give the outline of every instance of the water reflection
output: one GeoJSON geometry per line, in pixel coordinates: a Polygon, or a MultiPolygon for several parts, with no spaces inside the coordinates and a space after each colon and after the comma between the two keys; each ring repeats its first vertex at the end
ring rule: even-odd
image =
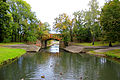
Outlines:
{"type": "Polygon", "coordinates": [[[55,44],[52,44],[54,45],[49,48],[49,52],[56,53],[56,52],[59,53],[59,45],[55,44]]]}
{"type": "Polygon", "coordinates": [[[102,64],[106,63],[106,58],[100,58],[100,63],[102,64]]]}
{"type": "Polygon", "coordinates": [[[0,68],[0,80],[18,80],[22,79],[27,80],[120,80],[120,64],[114,63],[110,61],[109,61],[105,58],[99,58],[97,57],[84,54],[73,54],[59,50],[61,51],[59,53],[55,53],[56,52],[53,50],[59,46],[55,45],[50,48],[41,52],[36,53],[38,54],[30,53],[29,53],[25,55],[16,61],[11,64],[5,66],[0,68]],[[54,53],[47,52],[51,50],[52,52],[54,51],[54,53]],[[41,76],[45,76],[45,78],[41,78],[41,76]]]}

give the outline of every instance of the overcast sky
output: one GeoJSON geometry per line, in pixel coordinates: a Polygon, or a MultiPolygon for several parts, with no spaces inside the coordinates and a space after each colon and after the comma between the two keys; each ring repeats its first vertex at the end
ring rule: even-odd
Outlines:
{"type": "MultiPolygon", "coordinates": [[[[81,10],[88,9],[88,4],[90,0],[23,0],[25,1],[31,5],[32,9],[32,11],[33,11],[35,12],[38,19],[42,21],[40,22],[48,22],[51,26],[52,27],[54,21],[54,17],[55,18],[59,16],[59,14],[65,13],[69,15],[70,17],[73,13],[73,12],[81,10]]],[[[100,6],[103,6],[105,2],[105,0],[98,0],[100,6]]]]}

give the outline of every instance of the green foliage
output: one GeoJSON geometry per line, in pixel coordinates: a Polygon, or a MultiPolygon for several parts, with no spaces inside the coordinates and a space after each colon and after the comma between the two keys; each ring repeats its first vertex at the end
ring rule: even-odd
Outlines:
{"type": "Polygon", "coordinates": [[[78,40],[76,41],[83,42],[91,42],[92,39],[90,38],[93,38],[93,45],[96,38],[97,41],[101,35],[101,31],[98,18],[99,17],[99,13],[100,13],[98,4],[97,0],[91,0],[88,5],[90,6],[88,7],[90,7],[88,11],[87,10],[83,11],[82,9],[82,11],[74,12],[74,15],[73,13],[75,21],[73,29],[73,31],[74,37],[78,40]]]}
{"type": "Polygon", "coordinates": [[[37,31],[38,33],[37,32],[38,36],[38,39],[41,40],[45,40],[49,38],[49,30],[50,32],[49,25],[50,27],[49,23],[45,22],[46,23],[39,22],[39,26],[37,31]]]}
{"type": "Polygon", "coordinates": [[[10,36],[11,32],[11,27],[10,22],[11,24],[12,17],[10,13],[6,13],[9,11],[9,5],[7,3],[0,1],[0,43],[2,41],[6,41],[6,37],[7,38],[10,36]]]}
{"type": "Polygon", "coordinates": [[[34,42],[38,39],[34,36],[28,36],[27,39],[27,41],[32,42],[34,42]]]}
{"type": "Polygon", "coordinates": [[[11,42],[11,38],[9,35],[10,38],[4,38],[3,43],[7,43],[11,42]]]}
{"type": "Polygon", "coordinates": [[[12,14],[13,18],[12,34],[12,41],[22,41],[22,40],[27,42],[34,41],[35,41],[35,39],[36,35],[35,35],[37,32],[36,33],[37,29],[36,31],[37,27],[37,20],[35,15],[32,11],[31,13],[31,8],[29,4],[22,0],[12,0],[8,1],[8,2],[10,6],[10,13],[12,14]],[[35,37],[30,37],[33,36],[35,37]]]}
{"type": "MultiPolygon", "coordinates": [[[[0,1],[0,6],[1,4],[0,9],[0,41],[3,42],[12,42],[10,41],[15,42],[17,41],[22,42],[20,41],[31,42],[36,41],[36,40],[38,36],[37,34],[39,33],[37,31],[38,27],[38,21],[36,17],[34,12],[31,11],[31,7],[30,6],[26,1],[20,0],[7,0],[9,1],[5,2],[0,1]]],[[[46,24],[47,26],[47,23],[46,24]]]]}
{"type": "Polygon", "coordinates": [[[89,7],[89,11],[87,11],[87,15],[85,16],[88,16],[88,19],[86,19],[88,23],[88,27],[90,27],[90,30],[92,34],[93,40],[93,44],[94,46],[94,42],[96,38],[97,38],[100,33],[100,27],[99,23],[98,18],[100,15],[99,6],[97,0],[91,0],[88,5],[89,5],[90,9],[89,7]]]}
{"type": "Polygon", "coordinates": [[[74,20],[75,20],[73,29],[73,33],[74,37],[78,40],[76,41],[83,42],[90,42],[91,40],[91,35],[90,28],[89,27],[85,27],[87,26],[83,23],[85,23],[84,18],[84,13],[86,12],[82,11],[80,12],[79,10],[78,12],[74,12],[73,16],[74,14],[74,20]]]}
{"type": "Polygon", "coordinates": [[[119,35],[120,31],[120,1],[118,0],[114,0],[112,1],[111,1],[105,4],[105,5],[102,9],[101,16],[100,17],[100,21],[104,34],[103,32],[104,36],[104,40],[111,42],[114,41],[119,41],[120,39],[120,33],[119,35]]]}

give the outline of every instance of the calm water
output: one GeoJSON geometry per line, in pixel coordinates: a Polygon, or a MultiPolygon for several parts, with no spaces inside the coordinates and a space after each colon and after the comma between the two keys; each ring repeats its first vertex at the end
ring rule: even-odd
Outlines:
{"type": "Polygon", "coordinates": [[[109,61],[105,58],[99,58],[97,57],[84,54],[72,54],[67,52],[61,51],[59,53],[59,47],[58,45],[54,45],[48,49],[41,51],[43,52],[39,52],[36,54],[32,53],[28,53],[11,64],[9,64],[3,67],[0,67],[0,80],[120,80],[120,64],[109,61]],[[41,78],[41,76],[45,76],[45,78],[41,78]]]}

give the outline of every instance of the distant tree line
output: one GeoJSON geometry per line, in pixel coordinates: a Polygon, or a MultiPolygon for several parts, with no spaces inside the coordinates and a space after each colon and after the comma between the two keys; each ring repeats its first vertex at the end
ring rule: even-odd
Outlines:
{"type": "Polygon", "coordinates": [[[26,1],[20,0],[2,0],[4,1],[0,1],[0,42],[34,42],[38,39],[41,39],[41,35],[42,37],[43,35],[48,33],[49,29],[48,27],[51,26],[46,22],[47,23],[43,23],[37,19],[35,13],[31,11],[31,7],[26,1]]]}
{"type": "Polygon", "coordinates": [[[109,42],[109,46],[113,46],[112,45],[111,43],[116,41],[120,41],[120,2],[119,0],[115,0],[111,1],[112,0],[106,1],[106,2],[103,8],[101,10],[98,4],[97,0],[91,0],[88,5],[89,5],[89,10],[85,10],[74,12],[73,15],[74,17],[72,19],[65,13],[59,15],[59,17],[55,18],[54,27],[54,29],[62,33],[62,39],[65,43],[67,46],[69,41],[74,42],[72,41],[83,42],[92,42],[93,46],[95,41],[105,41],[109,42]]]}

